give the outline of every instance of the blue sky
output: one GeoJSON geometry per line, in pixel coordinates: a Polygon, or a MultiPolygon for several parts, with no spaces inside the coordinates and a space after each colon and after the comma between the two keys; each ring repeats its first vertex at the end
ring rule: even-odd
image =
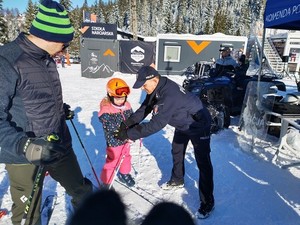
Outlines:
{"type": "MultiPolygon", "coordinates": [[[[18,8],[21,13],[26,11],[27,6],[28,4],[28,0],[4,0],[3,3],[3,8],[10,8],[8,9],[14,8],[18,8]]],[[[82,5],[84,1],[82,0],[71,0],[72,3],[75,8],[78,4],[79,7],[82,6],[82,5]]],[[[96,0],[87,0],[89,6],[92,5],[95,1],[96,0]]],[[[38,2],[38,0],[31,0],[34,2],[38,2]]],[[[59,0],[58,1],[59,3],[59,0]]]]}

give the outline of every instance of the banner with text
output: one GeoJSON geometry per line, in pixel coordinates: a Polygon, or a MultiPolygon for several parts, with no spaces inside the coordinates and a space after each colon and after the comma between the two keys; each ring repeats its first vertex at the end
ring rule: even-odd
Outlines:
{"type": "Polygon", "coordinates": [[[83,37],[87,38],[106,39],[117,39],[117,25],[115,24],[96,23],[95,23],[82,23],[82,27],[80,30],[82,34],[83,37]]]}

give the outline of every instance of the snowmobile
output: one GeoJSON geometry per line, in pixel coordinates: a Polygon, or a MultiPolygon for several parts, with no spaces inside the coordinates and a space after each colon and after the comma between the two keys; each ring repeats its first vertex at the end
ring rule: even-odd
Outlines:
{"type": "Polygon", "coordinates": [[[210,68],[210,64],[204,63],[199,66],[197,64],[187,68],[184,74],[186,78],[183,82],[183,87],[187,90],[198,96],[206,107],[207,107],[212,117],[211,133],[216,133],[224,128],[228,128],[230,124],[230,114],[229,109],[224,102],[228,100],[224,92],[229,88],[228,83],[229,82],[227,78],[219,77],[221,78],[211,78],[209,74],[210,68]]]}
{"type": "MultiPolygon", "coordinates": [[[[211,129],[211,133],[215,133],[224,128],[228,128],[230,125],[230,116],[240,115],[243,107],[244,97],[246,92],[247,84],[251,81],[257,81],[259,76],[248,76],[244,75],[243,84],[238,86],[236,81],[234,78],[235,73],[226,73],[216,76],[215,71],[211,62],[199,62],[187,68],[183,75],[187,76],[182,86],[187,90],[197,95],[206,106],[212,115],[213,121],[211,129]]],[[[285,84],[282,82],[274,80],[278,77],[265,75],[261,77],[261,80],[273,83],[279,89],[277,90],[285,91],[285,84]]]]}

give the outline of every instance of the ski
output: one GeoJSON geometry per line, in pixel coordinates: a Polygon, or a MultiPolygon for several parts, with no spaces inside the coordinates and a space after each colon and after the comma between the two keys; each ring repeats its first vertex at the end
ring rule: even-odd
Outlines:
{"type": "Polygon", "coordinates": [[[129,187],[125,184],[118,180],[115,180],[117,183],[123,186],[137,195],[149,203],[149,204],[154,205],[155,205],[157,201],[163,201],[163,199],[161,199],[157,197],[156,197],[152,194],[145,190],[135,185],[136,186],[130,187],[129,187]],[[144,196],[143,194],[147,194],[148,196],[152,196],[151,197],[156,199],[156,202],[151,201],[149,198],[144,196]]]}
{"type": "MultiPolygon", "coordinates": [[[[116,179],[115,178],[115,182],[123,186],[132,192],[137,195],[141,198],[148,202],[149,204],[154,205],[157,203],[155,202],[159,202],[163,201],[163,199],[157,197],[140,187],[136,185],[132,187],[128,187],[127,185],[116,179]],[[151,197],[156,199],[156,201],[152,201],[147,197],[145,197],[142,193],[146,194],[151,197]]],[[[94,189],[97,190],[101,190],[101,188],[94,186],[94,189]]],[[[92,175],[90,174],[86,174],[86,177],[88,178],[92,175]]]]}
{"type": "Polygon", "coordinates": [[[43,204],[41,210],[41,214],[43,220],[44,217],[44,224],[48,225],[50,220],[56,204],[57,198],[57,196],[55,195],[51,195],[47,196],[43,204]]]}
{"type": "Polygon", "coordinates": [[[140,192],[147,194],[147,195],[152,197],[152,198],[156,199],[156,202],[160,202],[164,201],[164,199],[154,196],[153,194],[143,188],[139,187],[141,186],[135,185],[133,188],[140,192]]]}

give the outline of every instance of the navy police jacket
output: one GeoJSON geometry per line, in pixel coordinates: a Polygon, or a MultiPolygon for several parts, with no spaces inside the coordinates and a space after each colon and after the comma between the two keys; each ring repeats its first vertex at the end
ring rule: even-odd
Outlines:
{"type": "Polygon", "coordinates": [[[136,125],[128,129],[127,132],[129,139],[134,140],[154,134],[163,128],[168,124],[175,127],[176,131],[180,131],[189,135],[210,136],[211,117],[209,112],[198,97],[186,90],[173,81],[165,77],[160,77],[159,83],[153,93],[146,96],[146,98],[140,107],[130,118],[136,125]],[[152,119],[148,122],[139,123],[145,119],[152,111],[152,119]],[[194,116],[197,115],[197,120],[194,116]]]}

